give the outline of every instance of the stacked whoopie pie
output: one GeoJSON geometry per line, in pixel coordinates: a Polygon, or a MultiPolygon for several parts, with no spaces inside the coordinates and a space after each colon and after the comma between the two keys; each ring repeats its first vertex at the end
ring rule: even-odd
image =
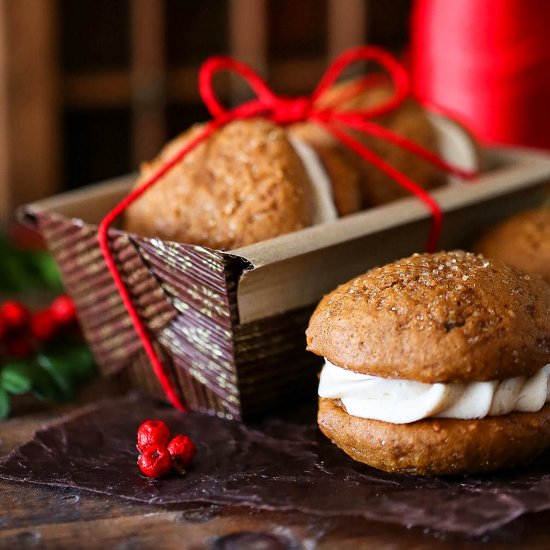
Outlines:
{"type": "Polygon", "coordinates": [[[354,459],[386,471],[419,474],[452,474],[484,472],[526,464],[550,445],[550,287],[541,278],[471,253],[457,251],[415,255],[373,270],[350,281],[323,298],[312,317],[307,332],[308,349],[327,359],[320,377],[318,422],[323,433],[354,459]]]}
{"type": "MultiPolygon", "coordinates": [[[[237,120],[220,129],[193,150],[141,197],[127,208],[125,219],[125,230],[141,235],[228,250],[244,246],[357,212],[363,209],[406,196],[408,192],[341,144],[337,139],[314,123],[300,123],[283,128],[263,118],[247,120],[237,120]]],[[[431,150],[438,152],[439,134],[420,106],[410,99],[379,123],[431,150]]],[[[359,139],[383,157],[393,166],[405,172],[420,186],[429,189],[445,184],[446,179],[444,175],[416,156],[381,140],[358,135],[359,139]]],[[[165,163],[204,129],[205,124],[197,124],[167,144],[156,158],[142,166],[134,188],[139,188],[165,163]]],[[[352,109],[373,106],[388,98],[392,90],[391,86],[378,86],[346,102],[341,108],[352,109]]],[[[338,85],[327,94],[327,102],[344,92],[353,82],[338,85]]]]}

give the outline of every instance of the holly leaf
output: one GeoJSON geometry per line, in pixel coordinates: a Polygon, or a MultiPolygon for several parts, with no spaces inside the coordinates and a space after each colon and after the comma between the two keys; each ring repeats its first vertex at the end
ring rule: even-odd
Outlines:
{"type": "Polygon", "coordinates": [[[14,362],[10,363],[4,367],[0,373],[0,387],[13,394],[22,394],[31,391],[37,398],[47,401],[61,401],[68,398],[64,387],[60,388],[50,374],[39,365],[35,359],[30,360],[14,362]]]}
{"type": "Polygon", "coordinates": [[[40,287],[59,291],[63,290],[59,271],[52,255],[48,252],[37,250],[29,250],[16,247],[0,234],[0,257],[2,257],[2,269],[0,273],[0,288],[10,291],[15,291],[40,287]]]}
{"type": "Polygon", "coordinates": [[[42,285],[53,290],[60,291],[62,290],[62,284],[61,279],[57,265],[51,254],[45,252],[31,251],[27,253],[27,263],[29,267],[29,271],[31,271],[42,285]]]}
{"type": "Polygon", "coordinates": [[[9,394],[4,389],[0,388],[0,420],[6,419],[8,417],[10,409],[10,401],[9,394]]]}
{"type": "Polygon", "coordinates": [[[0,372],[0,387],[7,392],[11,394],[20,395],[29,392],[32,386],[32,379],[27,368],[27,363],[23,362],[14,362],[4,366],[0,372]]]}
{"type": "Polygon", "coordinates": [[[28,275],[28,274],[19,261],[15,258],[13,254],[10,254],[2,258],[2,269],[6,282],[8,288],[14,290],[22,290],[33,286],[33,280],[28,275]]]}
{"type": "Polygon", "coordinates": [[[95,373],[95,361],[92,353],[86,342],[74,342],[71,346],[67,346],[64,356],[73,366],[76,380],[80,382],[85,382],[91,378],[95,373]]]}
{"type": "Polygon", "coordinates": [[[86,381],[94,375],[95,371],[95,361],[88,345],[83,341],[74,341],[70,342],[57,343],[45,349],[43,353],[69,376],[72,381],[76,383],[81,383],[86,381]]]}
{"type": "Polygon", "coordinates": [[[53,377],[35,361],[28,366],[32,380],[32,393],[39,399],[46,401],[62,401],[67,398],[62,388],[59,387],[53,377]]]}
{"type": "Polygon", "coordinates": [[[37,362],[53,380],[60,393],[61,400],[70,400],[75,395],[75,387],[71,365],[57,355],[41,353],[37,355],[37,362]]]}
{"type": "Polygon", "coordinates": [[[56,396],[48,379],[41,378],[35,389],[56,400],[69,400],[74,397],[77,387],[82,383],[88,380],[95,372],[95,364],[93,356],[87,344],[82,341],[67,341],[60,343],[52,344],[43,349],[37,356],[37,361],[40,368],[50,377],[58,391],[56,396]]]}

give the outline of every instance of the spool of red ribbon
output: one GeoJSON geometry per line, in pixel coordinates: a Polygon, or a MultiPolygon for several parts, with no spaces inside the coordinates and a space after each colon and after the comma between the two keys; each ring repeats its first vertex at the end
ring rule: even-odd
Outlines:
{"type": "MultiPolygon", "coordinates": [[[[465,178],[472,178],[473,173],[451,165],[435,154],[377,124],[373,119],[397,109],[409,95],[409,81],[406,71],[393,56],[378,48],[364,46],[351,49],[339,56],[329,67],[311,96],[297,97],[285,97],[276,95],[253,69],[239,61],[226,57],[215,57],[207,60],[202,66],[199,77],[199,86],[202,98],[213,118],[169,160],[158,168],[140,187],[134,190],[110,212],[105,217],[99,225],[98,234],[99,244],[107,266],[155,373],[169,401],[177,408],[185,411],[185,406],[172,386],[163,364],[156,351],[147,330],[132,301],[129,293],[120,275],[109,246],[109,228],[120,214],[177,164],[193,149],[206,140],[214,131],[235,120],[263,117],[282,125],[305,121],[318,124],[359,155],[387,174],[397,183],[424,202],[432,215],[432,223],[426,246],[428,251],[436,250],[443,219],[443,214],[437,203],[429,193],[368,148],[353,135],[353,130],[385,140],[412,153],[446,172],[465,178]],[[320,106],[320,97],[329,90],[347,67],[356,62],[375,62],[388,74],[393,86],[393,92],[388,99],[376,106],[357,110],[345,110],[340,106],[350,96],[332,102],[329,106],[320,106]],[[223,70],[231,71],[243,78],[257,97],[232,109],[225,108],[216,97],[213,85],[213,79],[216,73],[223,70]]],[[[363,87],[357,86],[355,93],[361,93],[363,87]]]]}
{"type": "Polygon", "coordinates": [[[550,2],[546,0],[416,0],[413,11],[411,33],[411,63],[414,91],[420,100],[440,106],[458,115],[485,141],[550,148],[550,2]]]}

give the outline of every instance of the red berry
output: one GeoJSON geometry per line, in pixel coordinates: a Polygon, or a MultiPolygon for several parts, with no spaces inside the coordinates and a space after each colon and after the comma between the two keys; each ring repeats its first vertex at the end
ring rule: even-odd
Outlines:
{"type": "Polygon", "coordinates": [[[33,314],[30,321],[30,332],[35,339],[40,342],[45,342],[51,340],[56,333],[58,327],[49,310],[43,310],[33,314]]]}
{"type": "Polygon", "coordinates": [[[24,339],[17,339],[6,344],[7,355],[14,358],[20,359],[28,357],[32,354],[33,350],[33,346],[28,340],[24,339]]]}
{"type": "Polygon", "coordinates": [[[187,467],[195,455],[196,453],[196,448],[192,440],[187,436],[179,434],[175,436],[168,445],[168,450],[176,467],[181,468],[187,467]]]}
{"type": "Polygon", "coordinates": [[[172,467],[172,461],[171,456],[166,447],[160,446],[155,447],[151,447],[144,452],[139,456],[138,463],[139,469],[147,476],[153,478],[157,478],[169,473],[172,467]]]}
{"type": "Polygon", "coordinates": [[[0,307],[0,316],[3,320],[7,328],[13,330],[18,330],[26,327],[29,319],[29,312],[25,306],[15,301],[5,301],[0,307]]]}
{"type": "Polygon", "coordinates": [[[73,301],[67,295],[62,295],[54,299],[49,308],[54,320],[60,324],[70,324],[76,320],[76,310],[73,301]]]}
{"type": "Polygon", "coordinates": [[[137,434],[137,444],[138,450],[142,453],[148,449],[159,446],[162,447],[166,447],[170,438],[170,431],[167,425],[163,421],[157,420],[148,420],[143,422],[139,428],[137,434]]]}

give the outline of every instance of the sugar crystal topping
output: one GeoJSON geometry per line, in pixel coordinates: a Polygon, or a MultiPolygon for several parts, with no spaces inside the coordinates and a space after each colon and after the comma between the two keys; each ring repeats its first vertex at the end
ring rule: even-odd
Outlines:
{"type": "Polygon", "coordinates": [[[529,277],[500,264],[496,264],[480,255],[459,251],[431,254],[418,254],[372,270],[344,285],[329,298],[326,314],[331,317],[340,313],[346,302],[353,301],[363,311],[367,308],[373,315],[387,313],[395,316],[400,330],[442,329],[447,332],[463,327],[468,323],[473,331],[484,332],[502,323],[504,317],[515,317],[512,305],[515,297],[526,295],[526,290],[519,282],[523,279],[528,282],[529,277]],[[506,287],[506,295],[502,296],[502,286],[506,287]]]}

